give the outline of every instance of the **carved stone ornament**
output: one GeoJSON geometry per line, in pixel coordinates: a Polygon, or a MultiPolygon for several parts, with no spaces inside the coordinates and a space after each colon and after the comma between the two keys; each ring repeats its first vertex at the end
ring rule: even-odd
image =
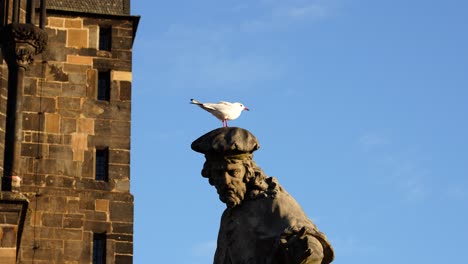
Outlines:
{"type": "Polygon", "coordinates": [[[46,32],[32,24],[13,23],[5,26],[0,32],[0,43],[5,59],[10,67],[15,66],[21,67],[26,69],[33,61],[35,56],[43,52],[47,45],[48,36],[46,32]]]}

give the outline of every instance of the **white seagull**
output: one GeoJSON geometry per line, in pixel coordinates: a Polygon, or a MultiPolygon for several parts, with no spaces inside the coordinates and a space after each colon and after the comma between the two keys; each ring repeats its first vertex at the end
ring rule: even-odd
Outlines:
{"type": "Polygon", "coordinates": [[[191,104],[197,105],[201,108],[209,112],[217,118],[222,121],[223,127],[228,127],[227,120],[233,120],[239,117],[242,111],[245,110],[249,111],[249,109],[242,104],[238,102],[232,103],[224,101],[221,101],[217,103],[202,103],[194,99],[191,99],[191,104]]]}

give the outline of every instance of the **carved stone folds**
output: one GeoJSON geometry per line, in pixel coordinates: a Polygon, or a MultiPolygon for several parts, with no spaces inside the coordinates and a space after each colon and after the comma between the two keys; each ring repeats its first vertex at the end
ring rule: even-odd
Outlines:
{"type": "Polygon", "coordinates": [[[0,32],[0,43],[6,61],[10,67],[14,66],[21,67],[26,69],[33,61],[34,56],[43,52],[47,45],[48,36],[46,32],[32,24],[13,23],[5,26],[0,32]]]}

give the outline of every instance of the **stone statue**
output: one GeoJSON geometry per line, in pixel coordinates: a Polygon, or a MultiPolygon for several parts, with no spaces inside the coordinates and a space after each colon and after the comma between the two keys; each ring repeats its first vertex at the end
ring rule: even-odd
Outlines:
{"type": "Polygon", "coordinates": [[[222,216],[214,260],[214,264],[327,264],[333,262],[334,252],[326,237],[305,214],[299,205],[279,184],[275,178],[266,176],[253,160],[253,152],[259,148],[258,140],[247,130],[234,127],[223,127],[205,134],[193,142],[191,146],[193,150],[205,154],[206,161],[203,167],[202,176],[208,178],[210,184],[216,188],[219,198],[227,207],[222,216]]]}

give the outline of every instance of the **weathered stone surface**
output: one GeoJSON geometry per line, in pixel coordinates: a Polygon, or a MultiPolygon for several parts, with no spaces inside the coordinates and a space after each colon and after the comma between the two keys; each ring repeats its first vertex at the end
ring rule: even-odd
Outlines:
{"type": "Polygon", "coordinates": [[[210,184],[216,188],[220,200],[228,206],[222,216],[214,260],[214,264],[248,263],[257,264],[279,264],[290,263],[327,264],[333,262],[334,252],[327,238],[305,214],[299,205],[279,184],[275,178],[267,177],[254,161],[252,153],[259,148],[258,140],[248,131],[240,128],[228,128],[224,127],[207,133],[192,143],[192,150],[205,154],[206,160],[202,172],[202,176],[208,179],[210,184]]]}
{"type": "Polygon", "coordinates": [[[130,162],[130,155],[129,151],[119,150],[110,150],[109,153],[109,163],[116,164],[129,164],[130,162]]]}
{"type": "Polygon", "coordinates": [[[132,221],[133,209],[133,203],[117,202],[110,202],[110,217],[111,221],[131,222],[132,221]]]}
{"type": "Polygon", "coordinates": [[[120,100],[125,101],[131,100],[131,82],[125,81],[121,81],[120,84],[120,100]]]}
{"type": "Polygon", "coordinates": [[[112,225],[112,232],[116,234],[132,234],[133,232],[133,225],[129,223],[113,222],[112,225]]]}
{"type": "Polygon", "coordinates": [[[24,111],[37,112],[43,112],[54,113],[56,110],[56,100],[53,98],[47,97],[43,97],[39,98],[35,96],[25,96],[23,97],[24,103],[24,111]]]}
{"type": "MultiPolygon", "coordinates": [[[[48,12],[46,29],[50,45],[41,56],[36,56],[34,62],[25,73],[22,123],[23,127],[21,151],[21,184],[15,191],[23,193],[33,204],[27,212],[22,241],[17,263],[52,263],[85,264],[92,263],[92,241],[94,232],[106,232],[108,239],[107,257],[111,263],[131,263],[133,251],[133,197],[130,193],[130,142],[132,46],[134,34],[134,19],[126,16],[103,17],[80,13],[48,12]],[[95,180],[94,169],[95,165],[94,152],[96,147],[110,148],[109,182],[95,180]],[[97,71],[106,70],[112,72],[111,98],[109,102],[96,101],[97,71]],[[103,24],[113,28],[113,51],[98,51],[99,29],[103,24]]],[[[8,69],[0,57],[0,173],[3,169],[3,160],[5,129],[8,69]]],[[[10,222],[17,214],[11,213],[0,214],[0,247],[13,243],[14,229],[2,229],[2,223],[10,222]]],[[[11,251],[13,264],[16,257],[16,249],[11,251]]],[[[0,251],[2,264],[7,257],[0,251]]],[[[56,6],[70,1],[55,1],[56,6]]],[[[22,9],[20,17],[25,18],[26,11],[22,9]]],[[[55,7],[49,6],[48,11],[55,7]]]]}
{"type": "Polygon", "coordinates": [[[133,262],[132,256],[130,255],[116,255],[115,258],[115,264],[132,264],[133,262]]]}
{"type": "Polygon", "coordinates": [[[62,96],[73,97],[82,97],[86,96],[87,86],[87,84],[79,84],[65,83],[61,86],[63,87],[62,92],[62,96]]]}
{"type": "Polygon", "coordinates": [[[42,225],[46,227],[55,227],[59,228],[63,227],[63,214],[51,213],[44,213],[42,216],[42,225]]]}
{"type": "Polygon", "coordinates": [[[233,127],[228,128],[222,127],[207,133],[193,142],[191,146],[193,150],[208,155],[221,155],[225,156],[246,153],[251,153],[260,148],[260,146],[255,136],[248,131],[244,129],[233,127]]]}

